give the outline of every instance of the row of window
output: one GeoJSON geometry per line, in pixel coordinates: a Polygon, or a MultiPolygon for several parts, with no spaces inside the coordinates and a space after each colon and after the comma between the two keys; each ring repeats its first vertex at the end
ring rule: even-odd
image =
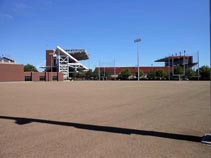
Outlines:
{"type": "MultiPolygon", "coordinates": [[[[25,76],[25,81],[32,81],[32,77],[30,76],[25,76]]],[[[46,77],[44,76],[40,76],[39,80],[42,81],[46,81],[46,77]]],[[[53,81],[57,81],[58,80],[58,76],[53,76],[52,79],[53,81]]]]}

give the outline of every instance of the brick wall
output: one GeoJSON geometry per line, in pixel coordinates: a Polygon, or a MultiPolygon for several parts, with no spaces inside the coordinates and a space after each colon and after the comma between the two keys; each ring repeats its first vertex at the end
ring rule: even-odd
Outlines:
{"type": "Polygon", "coordinates": [[[31,80],[34,81],[42,81],[40,80],[42,76],[43,77],[45,78],[45,81],[52,81],[54,77],[54,80],[61,81],[63,81],[63,73],[59,72],[24,72],[24,76],[27,77],[25,76],[31,77],[31,80]]]}
{"type": "Polygon", "coordinates": [[[0,82],[9,81],[24,81],[24,67],[23,65],[15,64],[0,64],[0,82]]]}
{"type": "Polygon", "coordinates": [[[57,72],[58,74],[58,81],[63,81],[64,79],[63,73],[61,72],[57,72]]]}
{"type": "Polygon", "coordinates": [[[53,67],[53,59],[51,54],[55,53],[55,51],[53,50],[46,50],[46,66],[48,71],[50,71],[50,70],[51,63],[53,67]]]}

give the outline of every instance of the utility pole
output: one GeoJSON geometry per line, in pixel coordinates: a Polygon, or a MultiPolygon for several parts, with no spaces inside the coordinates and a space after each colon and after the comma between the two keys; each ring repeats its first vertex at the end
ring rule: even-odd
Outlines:
{"type": "Polygon", "coordinates": [[[116,75],[116,71],[115,62],[115,57],[114,59],[114,75],[116,75]]]}
{"type": "Polygon", "coordinates": [[[101,80],[100,67],[100,60],[99,63],[98,74],[99,80],[101,80]]]}
{"type": "Polygon", "coordinates": [[[199,68],[199,50],[197,53],[197,57],[198,67],[197,73],[199,74],[197,74],[198,80],[200,79],[199,68]]]}
{"type": "Polygon", "coordinates": [[[141,42],[141,38],[138,38],[134,40],[134,43],[137,43],[137,64],[138,78],[138,82],[140,80],[140,76],[139,63],[139,55],[138,46],[138,42],[141,42]]]}
{"type": "Polygon", "coordinates": [[[168,78],[170,81],[170,55],[168,58],[168,78]]]}
{"type": "Polygon", "coordinates": [[[104,67],[104,75],[103,80],[105,80],[105,64],[104,67]]]}
{"type": "Polygon", "coordinates": [[[185,65],[186,63],[185,62],[186,58],[185,60],[185,55],[186,51],[184,50],[183,65],[184,71],[184,78],[185,76],[185,65]]]}
{"type": "MultiPolygon", "coordinates": [[[[210,134],[205,134],[201,141],[203,143],[211,144],[211,134],[209,133],[210,134]]],[[[211,0],[209,0],[209,10],[210,16],[209,14],[210,23],[210,27],[209,25],[210,29],[210,39],[211,37],[211,0]]],[[[211,38],[210,40],[210,62],[211,60],[211,38]]],[[[210,93],[211,91],[211,69],[210,71],[210,93]]],[[[210,114],[210,124],[211,122],[211,112],[210,114]]],[[[211,66],[211,61],[210,63],[210,68],[211,66]]],[[[210,106],[210,111],[211,109],[211,104],[210,106]]],[[[211,95],[210,98],[211,100],[211,95]]]]}
{"type": "Polygon", "coordinates": [[[116,80],[116,68],[115,57],[114,60],[114,80],[116,80]]]}
{"type": "Polygon", "coordinates": [[[174,58],[173,60],[174,56],[172,54],[172,78],[174,75],[174,58]]]}

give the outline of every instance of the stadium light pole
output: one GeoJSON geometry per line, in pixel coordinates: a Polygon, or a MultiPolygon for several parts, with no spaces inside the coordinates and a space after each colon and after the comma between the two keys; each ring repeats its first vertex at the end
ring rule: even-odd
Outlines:
{"type": "Polygon", "coordinates": [[[170,81],[170,55],[168,58],[168,78],[170,81]]]}
{"type": "Polygon", "coordinates": [[[185,78],[185,70],[186,72],[185,68],[186,70],[185,65],[185,59],[186,61],[185,57],[186,51],[184,50],[183,63],[184,75],[185,78]]]}
{"type": "Polygon", "coordinates": [[[99,65],[98,74],[99,80],[101,80],[100,67],[100,62],[99,60],[99,65]]]}
{"type": "MultiPolygon", "coordinates": [[[[209,27],[210,31],[209,29],[210,33],[210,68],[211,66],[211,0],[209,0],[209,21],[210,19],[209,24],[210,25],[209,27]]],[[[201,141],[203,143],[211,144],[211,133],[207,134],[205,134],[201,141]]],[[[210,70],[210,93],[211,91],[211,68],[210,70]]],[[[211,124],[211,114],[210,116],[210,126],[211,124]]],[[[211,101],[211,92],[210,94],[210,103],[211,101]]],[[[211,109],[211,104],[210,106],[210,111],[211,109]]]]}
{"type": "Polygon", "coordinates": [[[138,42],[141,42],[141,38],[136,38],[134,41],[134,43],[137,43],[137,64],[138,78],[138,82],[140,80],[140,76],[139,63],[139,55],[138,46],[138,42]]]}
{"type": "Polygon", "coordinates": [[[197,60],[198,64],[197,65],[198,69],[197,71],[198,81],[200,77],[199,70],[199,50],[197,53],[197,60]]]}

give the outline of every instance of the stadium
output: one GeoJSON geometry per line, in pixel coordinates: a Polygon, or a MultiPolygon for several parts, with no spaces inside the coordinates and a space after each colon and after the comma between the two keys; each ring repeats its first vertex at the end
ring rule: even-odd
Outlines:
{"type": "MultiPolygon", "coordinates": [[[[57,81],[70,80],[75,79],[78,72],[85,72],[89,71],[89,68],[82,64],[80,61],[89,59],[88,52],[84,49],[62,49],[61,47],[57,46],[55,50],[46,50],[46,65],[41,67],[45,70],[42,72],[24,72],[24,65],[16,64],[15,60],[5,57],[0,57],[0,81],[57,81]]],[[[199,63],[193,61],[193,57],[189,56],[181,55],[171,56],[155,60],[155,62],[164,62],[164,66],[143,66],[139,67],[139,71],[143,72],[142,78],[147,78],[149,72],[159,70],[164,70],[168,75],[169,80],[171,76],[178,76],[178,74],[174,73],[174,68],[177,66],[183,67],[184,71],[188,69],[193,69],[191,68],[199,63]]],[[[113,67],[96,67],[95,70],[98,74],[98,79],[107,79],[105,75],[107,73],[111,74],[111,79],[116,79],[120,75],[123,70],[128,69],[130,70],[132,74],[129,78],[136,79],[138,72],[138,67],[128,67],[124,66],[120,67],[113,67]]]]}
{"type": "Polygon", "coordinates": [[[70,79],[75,76],[74,75],[74,74],[79,71],[88,71],[89,69],[81,63],[78,61],[89,59],[89,58],[86,51],[83,49],[77,49],[65,50],[58,46],[57,46],[56,50],[46,50],[46,67],[44,67],[46,72],[59,72],[63,73],[63,78],[66,80],[70,79]]]}
{"type": "MultiPolygon", "coordinates": [[[[173,76],[177,76],[179,75],[174,72],[174,68],[177,66],[179,66],[181,67],[185,70],[191,69],[199,63],[197,62],[193,62],[193,56],[189,56],[181,55],[177,56],[171,55],[173,56],[170,56],[156,60],[154,61],[157,62],[164,62],[164,66],[145,66],[139,67],[139,71],[142,71],[143,73],[143,78],[147,78],[149,76],[147,76],[149,72],[159,70],[163,70],[168,73],[169,79],[173,76]]],[[[123,70],[128,69],[129,69],[132,74],[133,79],[134,78],[137,78],[138,71],[138,67],[96,67],[95,71],[98,71],[99,75],[104,77],[106,72],[107,73],[112,74],[111,76],[114,78],[117,78],[118,76],[123,70]]]]}
{"type": "Polygon", "coordinates": [[[46,66],[41,67],[44,68],[44,72],[24,72],[24,65],[20,64],[15,64],[17,63],[13,60],[9,58],[5,57],[1,57],[0,60],[0,81],[53,81],[59,81],[68,80],[72,78],[76,72],[81,71],[86,71],[89,69],[78,61],[83,60],[84,60],[88,59],[88,55],[84,49],[77,49],[65,50],[58,46],[57,46],[56,50],[46,50],[46,66]]]}

